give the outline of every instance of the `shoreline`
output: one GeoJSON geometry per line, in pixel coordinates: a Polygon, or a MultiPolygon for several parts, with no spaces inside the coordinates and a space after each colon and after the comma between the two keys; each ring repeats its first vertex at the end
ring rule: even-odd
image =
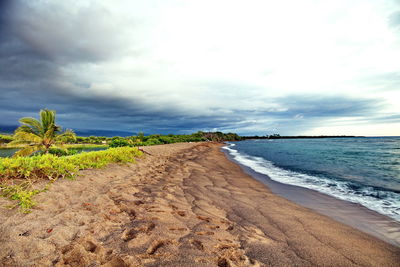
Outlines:
{"type": "Polygon", "coordinates": [[[230,161],[220,149],[222,145],[211,143],[182,143],[176,144],[147,147],[143,149],[151,154],[139,159],[137,164],[120,165],[114,164],[102,170],[85,170],[75,181],[59,180],[46,192],[39,194],[35,200],[40,204],[28,214],[22,214],[17,211],[2,208],[10,201],[0,198],[0,266],[101,266],[320,266],[396,266],[400,260],[400,248],[392,245],[285,199],[273,193],[262,183],[243,172],[240,166],[230,161]]]}
{"type": "Polygon", "coordinates": [[[288,200],[319,213],[327,216],[339,222],[343,223],[361,231],[367,233],[393,245],[400,247],[400,222],[397,221],[383,214],[379,213],[359,204],[335,198],[335,197],[310,189],[298,186],[287,184],[272,180],[268,175],[259,173],[244,165],[236,160],[225,149],[221,150],[226,156],[230,160],[241,167],[244,172],[265,185],[270,190],[274,193],[288,200]]]}

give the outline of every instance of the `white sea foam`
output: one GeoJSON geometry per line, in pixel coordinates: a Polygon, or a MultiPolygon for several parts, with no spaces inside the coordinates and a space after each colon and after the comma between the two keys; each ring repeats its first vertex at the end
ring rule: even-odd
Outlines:
{"type": "Polygon", "coordinates": [[[360,204],[372,210],[390,217],[400,222],[400,194],[394,192],[382,190],[368,186],[362,186],[350,182],[330,179],[325,177],[320,177],[304,174],[283,169],[276,166],[271,162],[261,157],[250,156],[246,154],[238,152],[238,150],[234,149],[235,144],[229,144],[223,147],[233,158],[233,159],[259,173],[266,175],[275,181],[283,183],[302,187],[310,189],[347,201],[360,204]]]}

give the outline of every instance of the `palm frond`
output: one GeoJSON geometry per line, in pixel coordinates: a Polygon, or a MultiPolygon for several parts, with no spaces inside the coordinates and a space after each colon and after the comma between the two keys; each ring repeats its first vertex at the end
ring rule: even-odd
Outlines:
{"type": "Polygon", "coordinates": [[[15,134],[19,132],[23,132],[35,134],[35,133],[32,129],[32,128],[26,125],[21,125],[23,126],[19,126],[15,131],[15,134]]]}
{"type": "Polygon", "coordinates": [[[53,127],[49,127],[51,128],[48,128],[46,132],[44,134],[44,138],[49,139],[54,139],[55,137],[55,130],[57,130],[53,127]]]}
{"type": "Polygon", "coordinates": [[[20,123],[26,124],[25,127],[29,127],[31,130],[33,132],[38,135],[40,135],[42,132],[42,127],[41,123],[37,120],[33,118],[29,117],[24,117],[19,120],[20,123]]]}
{"type": "Polygon", "coordinates": [[[59,149],[64,149],[65,150],[69,148],[63,143],[57,143],[53,145],[52,148],[59,149]]]}
{"type": "Polygon", "coordinates": [[[57,136],[56,139],[57,142],[65,142],[76,141],[76,135],[72,130],[68,129],[67,130],[57,136]]]}
{"type": "Polygon", "coordinates": [[[56,125],[55,121],[56,113],[55,111],[45,109],[40,111],[41,125],[42,123],[43,133],[45,133],[51,129],[56,133],[60,131],[61,129],[60,127],[56,125]]]}
{"type": "Polygon", "coordinates": [[[28,146],[21,149],[14,154],[13,157],[20,157],[29,156],[38,151],[42,150],[42,146],[28,146]]]}
{"type": "Polygon", "coordinates": [[[14,141],[10,142],[16,142],[34,143],[39,144],[42,142],[42,138],[33,133],[21,131],[17,131],[14,135],[14,141]]]}
{"type": "Polygon", "coordinates": [[[49,148],[57,142],[61,143],[76,140],[75,134],[72,131],[68,130],[63,133],[59,135],[61,131],[61,127],[55,124],[56,112],[52,110],[44,109],[40,111],[40,121],[33,118],[27,117],[20,119],[20,121],[23,125],[20,126],[15,132],[14,137],[14,141],[10,143],[11,145],[22,144],[28,145],[27,150],[23,149],[17,155],[21,154],[25,155],[33,149],[32,146],[41,146],[43,151],[48,151],[49,148]]]}
{"type": "Polygon", "coordinates": [[[6,146],[7,147],[13,147],[21,145],[29,145],[33,143],[31,141],[21,140],[13,140],[13,141],[8,143],[6,146]]]}

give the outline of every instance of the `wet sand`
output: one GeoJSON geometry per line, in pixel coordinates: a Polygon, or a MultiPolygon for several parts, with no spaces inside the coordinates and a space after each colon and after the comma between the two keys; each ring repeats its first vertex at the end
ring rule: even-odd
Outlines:
{"type": "Polygon", "coordinates": [[[357,229],[372,235],[387,242],[400,247],[400,222],[396,221],[391,218],[371,210],[359,204],[344,201],[322,193],[309,189],[282,183],[272,180],[267,176],[256,172],[250,168],[241,164],[235,160],[224,150],[223,151],[230,160],[240,165],[243,171],[264,184],[274,193],[300,205],[311,209],[357,229]]]}
{"type": "MultiPolygon", "coordinates": [[[[298,205],[272,193],[265,185],[244,173],[240,167],[227,159],[220,149],[220,145],[207,143],[144,147],[151,154],[139,159],[137,164],[112,165],[105,169],[83,171],[76,181],[62,180],[56,182],[49,191],[38,195],[36,201],[41,204],[29,214],[22,214],[15,210],[0,209],[0,266],[397,266],[400,261],[400,249],[369,235],[298,205]]],[[[10,203],[6,199],[0,199],[0,207],[10,203]]]]}

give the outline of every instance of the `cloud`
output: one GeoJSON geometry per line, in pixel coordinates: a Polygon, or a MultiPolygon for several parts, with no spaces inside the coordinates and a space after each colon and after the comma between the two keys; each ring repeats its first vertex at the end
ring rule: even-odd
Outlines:
{"type": "Polygon", "coordinates": [[[394,28],[398,28],[400,25],[400,11],[399,11],[392,13],[389,17],[388,19],[389,23],[390,26],[394,28]]]}
{"type": "Polygon", "coordinates": [[[389,72],[387,73],[372,75],[365,77],[358,82],[360,82],[368,86],[374,87],[376,90],[383,91],[381,90],[388,91],[396,91],[394,90],[400,91],[400,72],[389,72]]]}
{"type": "Polygon", "coordinates": [[[367,117],[376,111],[378,107],[383,105],[382,100],[378,99],[370,99],[350,98],[342,96],[332,96],[310,95],[292,95],[280,98],[275,100],[279,105],[287,108],[287,111],[281,113],[286,115],[295,116],[300,113],[305,117],[311,118],[330,117],[356,117],[363,116],[367,117]]]}
{"type": "Polygon", "coordinates": [[[92,4],[79,6],[79,3],[71,3],[67,1],[57,2],[47,2],[43,4],[30,1],[20,1],[22,4],[14,6],[12,17],[10,19],[14,34],[25,43],[34,51],[41,54],[51,60],[66,64],[70,63],[89,62],[93,63],[108,59],[122,53],[126,53],[128,48],[123,44],[127,41],[128,35],[130,39],[132,34],[131,29],[134,29],[136,22],[130,19],[118,17],[114,15],[100,2],[96,5],[92,4]],[[123,23],[130,23],[129,27],[121,24],[123,23]]]}
{"type": "Polygon", "coordinates": [[[347,1],[316,5],[313,1],[292,2],[294,8],[288,9],[286,4],[258,1],[250,5],[229,1],[217,3],[205,0],[200,3],[176,1],[161,2],[157,1],[38,1],[16,0],[0,2],[0,102],[1,124],[13,125],[21,116],[35,116],[42,107],[57,110],[61,124],[68,128],[114,130],[155,133],[181,133],[215,129],[250,134],[274,131],[284,134],[300,134],[335,120],[357,123],[371,124],[381,120],[389,124],[398,123],[398,104],[394,100],[398,95],[400,82],[398,70],[400,66],[399,32],[393,29],[398,27],[398,16],[389,2],[381,6],[378,1],[351,4],[347,1]]]}

